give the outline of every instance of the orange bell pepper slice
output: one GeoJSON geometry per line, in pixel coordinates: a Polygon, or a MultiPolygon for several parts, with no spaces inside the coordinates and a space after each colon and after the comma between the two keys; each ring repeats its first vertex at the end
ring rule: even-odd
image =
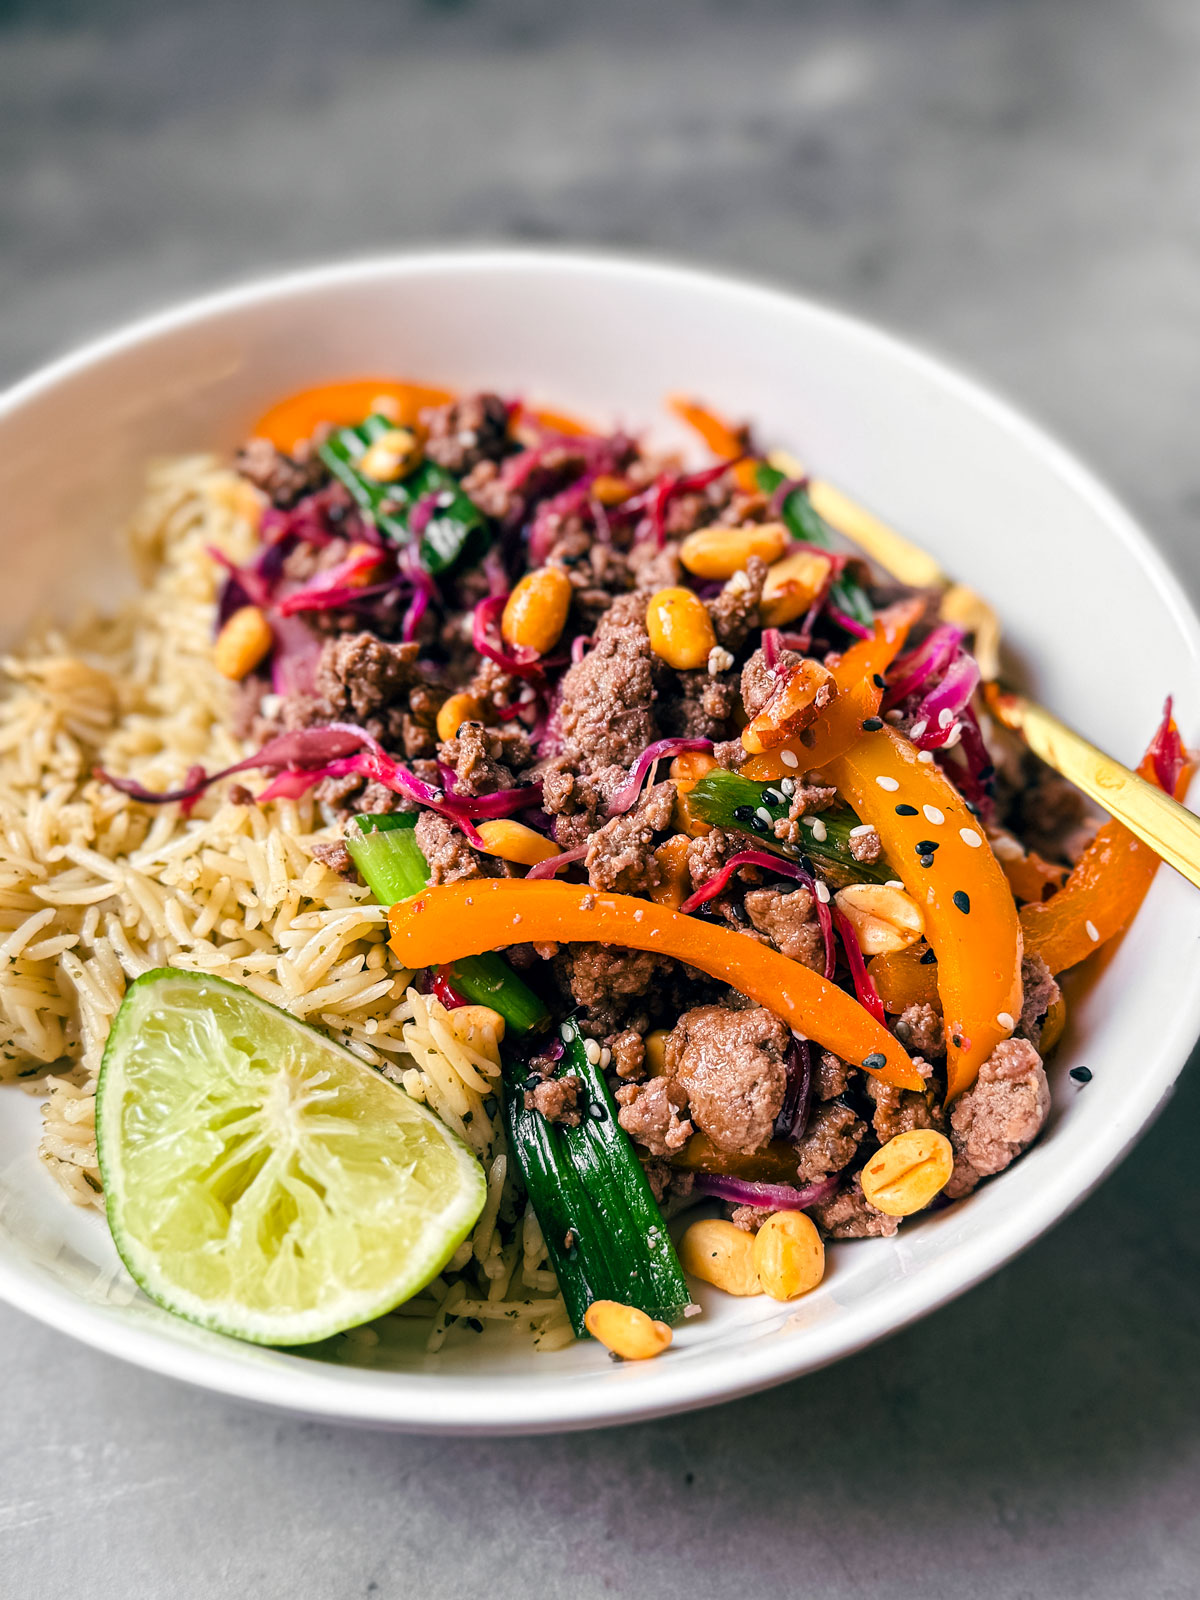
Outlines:
{"type": "Polygon", "coordinates": [[[792,1029],[896,1087],[920,1090],[924,1083],[901,1044],[849,995],[802,965],[735,932],[628,895],[602,893],[581,885],[514,879],[468,880],[432,888],[393,906],[389,914],[392,947],[402,964],[413,969],[439,965],[523,941],[602,942],[657,953],[682,961],[725,983],[781,1017],[792,1029]]]}
{"type": "Polygon", "coordinates": [[[443,404],[454,398],[451,391],[387,378],[364,378],[332,382],[304,390],[286,397],[270,408],[254,425],[253,436],[269,439],[281,452],[291,453],[298,442],[309,438],[321,423],[350,427],[362,422],[371,412],[377,399],[383,397],[396,405],[398,425],[412,426],[424,408],[443,404]]]}
{"type": "MultiPolygon", "coordinates": [[[[670,410],[697,433],[715,456],[721,459],[733,461],[746,455],[747,438],[745,429],[736,429],[700,403],[684,395],[668,396],[667,404],[670,410]]],[[[740,489],[752,493],[757,489],[756,460],[748,459],[739,461],[733,472],[734,480],[740,489]]]]}
{"type": "Polygon", "coordinates": [[[1065,885],[1069,868],[1048,861],[1035,851],[1031,850],[1022,855],[1013,857],[997,856],[1015,898],[1020,903],[1039,903],[1051,893],[1061,890],[1065,885]]]}
{"type": "Polygon", "coordinates": [[[887,1013],[896,1015],[912,1006],[932,1002],[937,998],[937,965],[931,962],[923,964],[922,957],[925,952],[920,945],[910,945],[904,949],[875,956],[866,966],[887,1013]]]}
{"type": "Polygon", "coordinates": [[[671,1166],[694,1172],[735,1176],[745,1181],[795,1185],[797,1180],[797,1154],[794,1146],[781,1140],[774,1140],[755,1153],[729,1152],[718,1149],[703,1132],[692,1134],[683,1149],[669,1157],[671,1166]]]}
{"type": "MultiPolygon", "coordinates": [[[[1112,818],[1101,827],[1072,870],[1064,887],[1045,902],[1026,904],[1019,913],[1027,953],[1039,955],[1056,974],[1078,964],[1102,944],[1121,932],[1132,920],[1144,900],[1159,864],[1159,857],[1123,825],[1112,818]]],[[[1148,752],[1137,769],[1140,776],[1160,788],[1152,755],[1148,752]]],[[[1179,772],[1174,798],[1184,798],[1194,764],[1188,760],[1179,772]]],[[[1174,720],[1168,719],[1169,730],[1176,732],[1174,720]]]]}
{"type": "Polygon", "coordinates": [[[878,616],[873,637],[855,642],[832,670],[838,694],[807,733],[760,755],[753,756],[738,769],[741,775],[760,781],[774,781],[804,771],[824,766],[861,738],[863,721],[878,714],[885,688],[875,682],[876,676],[882,678],[903,647],[909,631],[924,608],[921,601],[903,601],[878,616]],[[785,759],[784,752],[795,760],[785,759]]]}
{"type": "Polygon", "coordinates": [[[1021,939],[1016,907],[1006,879],[981,828],[960,795],[933,762],[922,762],[914,745],[888,725],[865,735],[849,750],[824,766],[827,776],[863,821],[876,826],[885,854],[925,913],[927,939],[937,953],[937,983],[948,1028],[948,1100],[954,1099],[974,1082],[979,1069],[998,1043],[1011,1035],[1022,1006],[1021,939]],[[930,867],[921,867],[917,844],[928,840],[938,844],[930,867]]]}

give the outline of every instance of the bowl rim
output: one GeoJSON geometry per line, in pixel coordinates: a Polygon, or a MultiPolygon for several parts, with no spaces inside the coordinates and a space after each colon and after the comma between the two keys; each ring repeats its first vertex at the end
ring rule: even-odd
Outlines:
{"type": "MultiPolygon", "coordinates": [[[[1169,1097],[1200,1029],[1199,986],[1176,1010],[1155,1051],[1156,1069],[1133,1084],[1120,1125],[1049,1172],[1035,1200],[993,1221],[982,1236],[953,1243],[912,1278],[902,1277],[871,1292],[857,1307],[849,1336],[841,1316],[808,1327],[801,1357],[788,1338],[755,1342],[734,1358],[725,1346],[683,1364],[659,1363],[621,1375],[635,1382],[601,1383],[594,1374],[555,1385],[524,1380],[508,1386],[466,1376],[372,1371],[309,1361],[268,1365],[237,1360],[239,1348],[202,1349],[101,1314],[73,1291],[0,1253],[0,1300],[108,1355],[241,1401],[330,1421],[444,1435],[505,1435],[580,1429],[645,1420],[747,1395],[830,1364],[887,1337],[966,1292],[1034,1242],[1084,1200],[1145,1133],[1169,1097]],[[481,1415],[480,1384],[488,1387],[481,1415]]],[[[1200,620],[1164,557],[1122,503],[1072,452],[1006,398],[929,350],[819,298],[751,277],[659,259],[596,250],[467,247],[372,254],[273,273],[168,306],[91,340],[45,364],[0,393],[1,418],[105,360],[206,320],[309,291],[435,274],[534,273],[645,282],[721,295],[785,315],[796,310],[922,376],[1029,451],[1137,557],[1163,607],[1200,661],[1200,620]]]]}

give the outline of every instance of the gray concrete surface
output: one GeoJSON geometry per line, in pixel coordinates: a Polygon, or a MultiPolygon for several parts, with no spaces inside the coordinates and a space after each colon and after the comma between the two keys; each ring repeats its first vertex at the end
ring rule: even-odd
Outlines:
{"type": "MultiPolygon", "coordinates": [[[[1019,398],[1097,463],[1157,534],[1197,593],[1200,480],[1195,434],[1200,384],[1200,9],[1190,0],[913,0],[909,3],[483,3],[284,0],[183,6],[175,0],[0,0],[0,379],[5,380],[122,317],[266,266],[427,240],[598,241],[757,271],[835,299],[943,348],[1019,398]]],[[[996,1280],[883,1347],[774,1394],[683,1419],[562,1440],[446,1443],[358,1434],[247,1412],[108,1361],[7,1311],[0,1318],[0,1592],[16,1600],[490,1596],[853,1597],[900,1593],[986,1600],[1180,1600],[1200,1592],[1200,1256],[1192,1128],[1200,1112],[1200,1081],[1193,1070],[1157,1128],[1100,1194],[996,1280]]]]}

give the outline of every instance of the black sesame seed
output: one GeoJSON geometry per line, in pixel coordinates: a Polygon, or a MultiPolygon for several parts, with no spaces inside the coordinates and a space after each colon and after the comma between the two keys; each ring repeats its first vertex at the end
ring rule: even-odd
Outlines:
{"type": "Polygon", "coordinates": [[[875,673],[873,676],[873,682],[875,686],[882,689],[886,688],[886,680],[880,673],[875,673]]]}
{"type": "Polygon", "coordinates": [[[544,1081],[538,1074],[534,1073],[529,1076],[522,1084],[522,1088],[530,1092],[535,1089],[544,1081]]]}
{"type": "Polygon", "coordinates": [[[964,890],[956,890],[953,895],[953,902],[957,909],[964,914],[969,914],[970,910],[970,901],[969,896],[964,890]]]}
{"type": "Polygon", "coordinates": [[[875,716],[867,718],[863,721],[862,726],[863,731],[879,731],[883,726],[883,722],[880,717],[875,716]]]}
{"type": "Polygon", "coordinates": [[[962,1048],[962,1037],[956,1034],[952,1038],[952,1042],[955,1048],[962,1048]]]}
{"type": "Polygon", "coordinates": [[[902,816],[908,817],[918,815],[917,808],[907,804],[900,804],[895,807],[896,814],[902,816]]]}
{"type": "Polygon", "coordinates": [[[769,807],[778,807],[784,805],[784,798],[781,794],[770,788],[766,788],[763,792],[762,798],[763,804],[769,807]]]}
{"type": "Polygon", "coordinates": [[[978,805],[968,800],[965,804],[967,811],[973,816],[978,818],[980,814],[980,809],[978,805]]]}
{"type": "Polygon", "coordinates": [[[1091,1081],[1093,1076],[1091,1069],[1085,1066],[1078,1066],[1070,1070],[1069,1075],[1073,1080],[1081,1084],[1084,1084],[1091,1081]]]}
{"type": "Polygon", "coordinates": [[[919,841],[916,846],[916,850],[921,854],[934,854],[939,846],[937,841],[919,841]]]}
{"type": "Polygon", "coordinates": [[[465,1320],[468,1327],[476,1333],[482,1333],[483,1329],[483,1324],[481,1320],[475,1317],[468,1317],[465,1320]]]}
{"type": "Polygon", "coordinates": [[[925,869],[931,868],[934,863],[934,859],[933,855],[927,853],[918,855],[918,861],[920,866],[925,869]]]}
{"type": "Polygon", "coordinates": [[[989,763],[980,769],[978,776],[979,781],[983,783],[988,783],[995,777],[995,766],[989,763]]]}
{"type": "Polygon", "coordinates": [[[488,1096],[483,1103],[483,1107],[486,1114],[490,1117],[494,1117],[498,1109],[498,1102],[495,1096],[488,1096]]]}
{"type": "Polygon", "coordinates": [[[920,958],[919,964],[926,965],[936,963],[937,959],[936,952],[931,946],[920,958]]]}
{"type": "Polygon", "coordinates": [[[864,1069],[871,1070],[881,1070],[886,1064],[886,1058],[884,1054],[880,1052],[873,1052],[863,1059],[862,1065],[864,1069]]]}
{"type": "Polygon", "coordinates": [[[815,875],[814,867],[811,858],[807,855],[802,853],[799,857],[799,864],[804,871],[811,877],[815,875]]]}
{"type": "Polygon", "coordinates": [[[600,1102],[594,1101],[587,1106],[587,1114],[592,1121],[602,1122],[607,1120],[607,1112],[604,1106],[600,1102]]]}
{"type": "Polygon", "coordinates": [[[752,822],[755,816],[755,808],[748,805],[743,805],[735,808],[733,812],[733,819],[744,824],[752,822]]]}

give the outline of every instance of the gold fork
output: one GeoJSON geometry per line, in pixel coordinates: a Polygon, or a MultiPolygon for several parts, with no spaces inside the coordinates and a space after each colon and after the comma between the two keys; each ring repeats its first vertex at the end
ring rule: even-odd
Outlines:
{"type": "MultiPolygon", "coordinates": [[[[1044,762],[1079,788],[1192,883],[1200,888],[1200,819],[1174,799],[1096,747],[1031,699],[1008,688],[1000,680],[1000,625],[994,609],[974,591],[948,577],[934,558],[827,482],[810,478],[807,485],[814,509],[828,523],[900,582],[916,588],[941,588],[940,616],[974,635],[974,654],[982,672],[986,702],[998,722],[1018,733],[1044,762]]],[[[803,466],[786,452],[772,452],[768,462],[791,477],[805,478],[803,466]]]]}

